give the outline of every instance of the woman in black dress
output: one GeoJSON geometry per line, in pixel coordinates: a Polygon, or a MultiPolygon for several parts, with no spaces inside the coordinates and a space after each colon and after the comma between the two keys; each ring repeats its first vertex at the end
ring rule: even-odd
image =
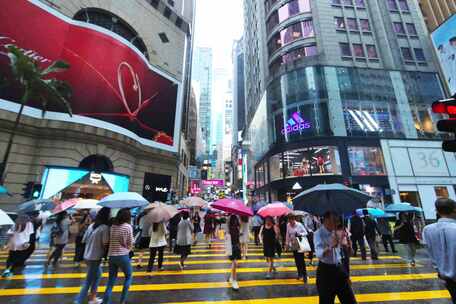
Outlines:
{"type": "Polygon", "coordinates": [[[200,234],[201,230],[201,218],[198,210],[196,210],[193,216],[192,221],[194,226],[193,237],[193,245],[196,245],[197,243],[197,237],[199,232],[200,234]]]}
{"type": "Polygon", "coordinates": [[[233,290],[238,290],[239,286],[237,282],[237,260],[241,260],[241,255],[240,232],[240,223],[239,218],[235,215],[231,215],[229,219],[228,226],[228,234],[229,232],[231,243],[226,245],[231,245],[231,254],[229,258],[232,262],[231,274],[229,280],[231,284],[233,290]]]}
{"type": "Polygon", "coordinates": [[[274,221],[272,217],[266,217],[265,222],[261,229],[260,233],[263,244],[263,248],[264,254],[269,265],[269,270],[266,276],[267,279],[271,278],[272,272],[276,272],[276,268],[274,266],[274,259],[276,252],[277,248],[278,238],[280,236],[280,232],[274,221]]]}

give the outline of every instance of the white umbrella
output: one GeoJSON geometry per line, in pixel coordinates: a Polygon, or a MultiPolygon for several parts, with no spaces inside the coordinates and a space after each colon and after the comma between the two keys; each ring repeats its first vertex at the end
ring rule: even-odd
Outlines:
{"type": "Polygon", "coordinates": [[[201,198],[196,196],[191,196],[193,197],[189,197],[181,201],[180,204],[186,207],[190,208],[199,207],[199,208],[206,207],[208,204],[208,202],[207,202],[201,198]]]}
{"type": "Polygon", "coordinates": [[[147,200],[143,197],[137,193],[133,192],[118,192],[107,196],[100,200],[99,205],[104,207],[120,209],[121,208],[131,208],[147,206],[149,204],[147,200]]]}
{"type": "Polygon", "coordinates": [[[15,224],[13,220],[9,217],[7,213],[0,209],[0,226],[7,225],[13,225],[15,224]]]}
{"type": "Polygon", "coordinates": [[[179,211],[173,206],[158,202],[156,207],[150,210],[146,216],[146,221],[153,223],[158,223],[167,221],[176,215],[179,211]]]}
{"type": "Polygon", "coordinates": [[[99,209],[103,207],[99,205],[98,204],[99,201],[95,199],[80,199],[77,204],[72,208],[77,209],[99,209]]]}

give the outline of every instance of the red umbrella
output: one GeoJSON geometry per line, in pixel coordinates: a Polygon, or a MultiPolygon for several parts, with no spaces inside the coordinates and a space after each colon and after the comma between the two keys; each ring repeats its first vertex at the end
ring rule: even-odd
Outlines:
{"type": "Polygon", "coordinates": [[[52,212],[54,214],[60,213],[75,206],[79,201],[79,199],[75,198],[73,199],[69,199],[62,202],[55,207],[52,212]]]}
{"type": "Polygon", "coordinates": [[[243,201],[234,199],[221,199],[211,204],[211,207],[229,213],[244,216],[253,216],[253,212],[252,209],[246,206],[243,201]]]}
{"type": "Polygon", "coordinates": [[[272,217],[278,217],[290,214],[293,211],[283,204],[283,203],[278,202],[276,203],[269,204],[259,209],[258,214],[263,217],[271,216],[272,217]]]}

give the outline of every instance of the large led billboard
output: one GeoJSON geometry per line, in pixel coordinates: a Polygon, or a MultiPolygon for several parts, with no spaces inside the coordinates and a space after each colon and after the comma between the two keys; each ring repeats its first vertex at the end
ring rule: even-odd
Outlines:
{"type": "MultiPolygon", "coordinates": [[[[16,0],[12,1],[2,1],[0,13],[0,73],[10,75],[9,61],[6,52],[5,46],[13,44],[24,50],[27,55],[35,59],[42,68],[59,59],[67,61],[71,66],[69,70],[54,76],[68,82],[74,91],[70,101],[75,116],[71,118],[66,114],[60,112],[61,108],[51,107],[45,118],[81,123],[107,129],[130,137],[144,144],[171,151],[176,151],[176,139],[180,128],[179,119],[181,106],[179,82],[167,74],[150,65],[145,56],[129,42],[118,35],[98,26],[70,19],[37,0],[16,0]]],[[[0,90],[0,108],[16,112],[22,92],[10,85],[7,89],[0,90]]],[[[40,118],[39,103],[34,100],[30,100],[24,114],[40,118]]]]}
{"type": "Polygon", "coordinates": [[[444,23],[437,28],[431,35],[431,37],[441,64],[445,80],[449,87],[451,95],[456,94],[456,13],[444,23]]]}

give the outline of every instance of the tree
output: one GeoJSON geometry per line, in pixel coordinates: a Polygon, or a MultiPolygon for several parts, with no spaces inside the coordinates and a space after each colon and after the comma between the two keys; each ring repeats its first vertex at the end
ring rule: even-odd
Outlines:
{"type": "Polygon", "coordinates": [[[20,108],[17,114],[15,122],[10,134],[7,146],[2,163],[0,163],[0,185],[4,184],[5,175],[7,163],[9,158],[14,138],[16,134],[19,125],[23,110],[29,101],[39,101],[43,118],[50,105],[56,105],[63,108],[65,112],[72,116],[72,111],[71,106],[68,100],[71,95],[71,88],[66,82],[53,78],[52,75],[69,69],[69,64],[60,60],[54,62],[46,68],[40,67],[37,62],[23,53],[23,51],[14,45],[8,45],[7,47],[10,65],[14,79],[21,87],[23,94],[20,100],[20,108]]]}

